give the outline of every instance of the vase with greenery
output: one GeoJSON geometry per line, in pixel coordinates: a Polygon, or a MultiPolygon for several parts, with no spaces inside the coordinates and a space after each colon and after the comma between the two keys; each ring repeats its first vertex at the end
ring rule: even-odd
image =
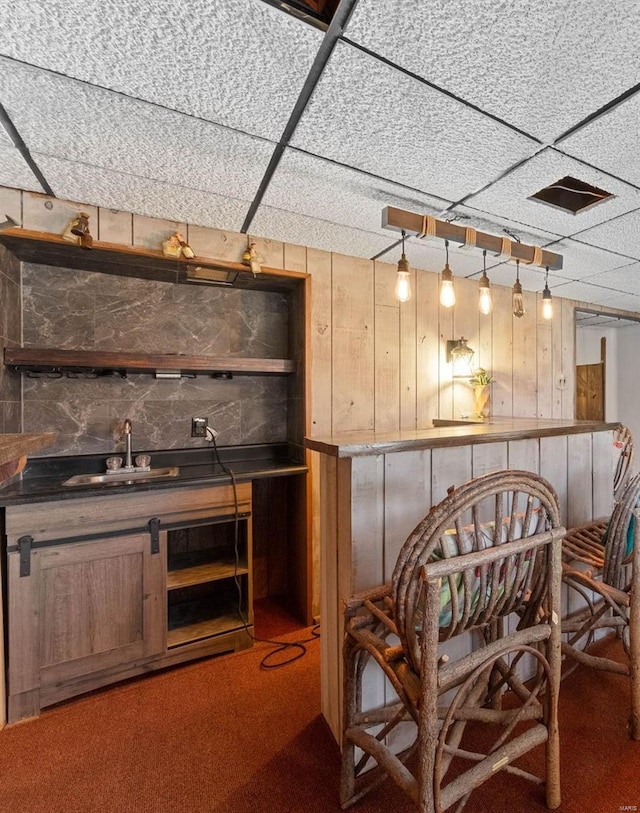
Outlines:
{"type": "Polygon", "coordinates": [[[496,380],[483,368],[477,368],[470,379],[470,383],[473,387],[475,404],[475,413],[478,418],[486,418],[490,417],[491,407],[491,385],[496,380]]]}

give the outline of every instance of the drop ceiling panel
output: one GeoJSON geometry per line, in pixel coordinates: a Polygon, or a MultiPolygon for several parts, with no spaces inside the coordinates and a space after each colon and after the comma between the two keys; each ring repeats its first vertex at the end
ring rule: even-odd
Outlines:
{"type": "Polygon", "coordinates": [[[588,245],[569,238],[561,240],[547,245],[546,248],[563,256],[563,269],[554,270],[555,276],[571,280],[578,280],[634,263],[633,259],[623,255],[588,245]]]}
{"type": "Polygon", "coordinates": [[[638,327],[639,323],[637,321],[633,321],[605,314],[591,314],[576,310],[575,313],[576,328],[602,329],[615,328],[638,327]]]}
{"type": "Polygon", "coordinates": [[[640,314],[640,296],[626,293],[619,293],[617,294],[612,294],[603,304],[610,308],[614,308],[630,312],[640,314]]]}
{"type": "Polygon", "coordinates": [[[331,159],[448,200],[456,200],[491,181],[504,170],[534,151],[536,143],[349,45],[338,43],[292,138],[292,145],[311,153],[331,159]]]}
{"type": "Polygon", "coordinates": [[[263,199],[265,205],[307,216],[386,235],[389,244],[400,237],[396,232],[381,227],[382,211],[385,206],[393,206],[435,215],[446,207],[449,202],[431,196],[419,194],[372,176],[296,150],[287,149],[276,170],[263,199]]]}
{"type": "Polygon", "coordinates": [[[359,0],[345,35],[390,60],[548,143],[637,82],[638,32],[640,25],[640,2],[604,3],[599,0],[586,0],[568,5],[560,0],[522,0],[512,3],[465,0],[455,3],[418,0],[359,0]]]}
{"type": "Polygon", "coordinates": [[[640,118],[640,97],[637,93],[563,140],[558,145],[559,149],[577,158],[597,166],[631,183],[640,185],[640,156],[638,150],[638,122],[640,118]]]}
{"type": "Polygon", "coordinates": [[[234,196],[249,201],[253,199],[273,152],[273,143],[207,122],[43,71],[19,65],[9,60],[0,60],[0,99],[30,151],[41,153],[174,184],[221,194],[232,189],[234,196]]]}
{"type": "Polygon", "coordinates": [[[276,140],[280,137],[322,40],[321,32],[258,0],[189,0],[152,0],[87,2],[83,0],[25,0],[5,5],[0,36],[0,51],[7,56],[237,129],[276,140]]]}
{"type": "Polygon", "coordinates": [[[640,191],[596,169],[563,155],[552,149],[545,149],[488,188],[471,197],[468,204],[489,214],[504,217],[564,236],[570,236],[636,208],[640,206],[640,191]],[[536,192],[556,182],[566,176],[570,176],[612,193],[615,197],[597,204],[576,215],[530,198],[536,192]]]}
{"type": "Polygon", "coordinates": [[[125,211],[152,217],[239,232],[249,205],[244,201],[130,175],[62,160],[57,158],[36,154],[35,158],[58,197],[125,211]]]}
{"type": "Polygon", "coordinates": [[[41,185],[20,153],[15,147],[0,144],[0,184],[9,187],[15,187],[31,191],[44,191],[41,185]]]}
{"type": "Polygon", "coordinates": [[[370,258],[388,247],[389,239],[375,233],[368,232],[262,205],[259,207],[251,226],[251,233],[290,243],[297,244],[332,252],[336,252],[359,257],[370,258]]]}
{"type": "Polygon", "coordinates": [[[624,267],[593,275],[583,280],[589,284],[604,286],[615,291],[640,295],[640,263],[635,263],[624,267]]]}
{"type": "Polygon", "coordinates": [[[593,227],[580,233],[577,237],[581,242],[611,250],[636,259],[640,259],[640,209],[636,209],[615,219],[593,227]]]}
{"type": "Polygon", "coordinates": [[[599,305],[609,305],[610,300],[619,296],[619,295],[605,288],[589,284],[581,281],[569,282],[564,281],[560,284],[549,284],[553,295],[578,301],[599,305]]]}

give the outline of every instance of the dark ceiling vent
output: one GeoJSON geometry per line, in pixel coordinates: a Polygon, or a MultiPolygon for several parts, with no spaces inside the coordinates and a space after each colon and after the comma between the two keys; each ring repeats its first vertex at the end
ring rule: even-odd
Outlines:
{"type": "Polygon", "coordinates": [[[531,198],[573,214],[578,214],[607,199],[613,197],[612,193],[606,191],[569,176],[566,176],[552,184],[535,193],[531,198]]]}

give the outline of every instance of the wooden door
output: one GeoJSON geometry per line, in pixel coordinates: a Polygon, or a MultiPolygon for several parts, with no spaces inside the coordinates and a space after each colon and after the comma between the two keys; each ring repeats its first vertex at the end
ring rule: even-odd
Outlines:
{"type": "Polygon", "coordinates": [[[601,340],[601,359],[599,363],[579,365],[576,366],[576,420],[590,420],[605,421],[605,374],[606,340],[603,336],[601,340]]]}
{"type": "Polygon", "coordinates": [[[166,648],[165,533],[161,533],[159,553],[151,553],[150,534],[140,534],[32,549],[28,575],[20,576],[20,554],[14,551],[8,555],[8,581],[9,669],[8,674],[9,720],[38,713],[41,703],[40,692],[46,688],[158,654],[166,648]]]}

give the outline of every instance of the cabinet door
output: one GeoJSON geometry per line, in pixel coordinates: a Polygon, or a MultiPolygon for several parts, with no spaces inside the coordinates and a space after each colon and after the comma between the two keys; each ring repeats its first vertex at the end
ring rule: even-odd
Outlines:
{"type": "Polygon", "coordinates": [[[9,644],[9,693],[10,697],[149,657],[163,651],[166,643],[165,547],[166,533],[160,534],[160,551],[152,554],[149,534],[141,534],[33,549],[31,555],[29,576],[19,576],[19,553],[8,554],[9,644]]]}

